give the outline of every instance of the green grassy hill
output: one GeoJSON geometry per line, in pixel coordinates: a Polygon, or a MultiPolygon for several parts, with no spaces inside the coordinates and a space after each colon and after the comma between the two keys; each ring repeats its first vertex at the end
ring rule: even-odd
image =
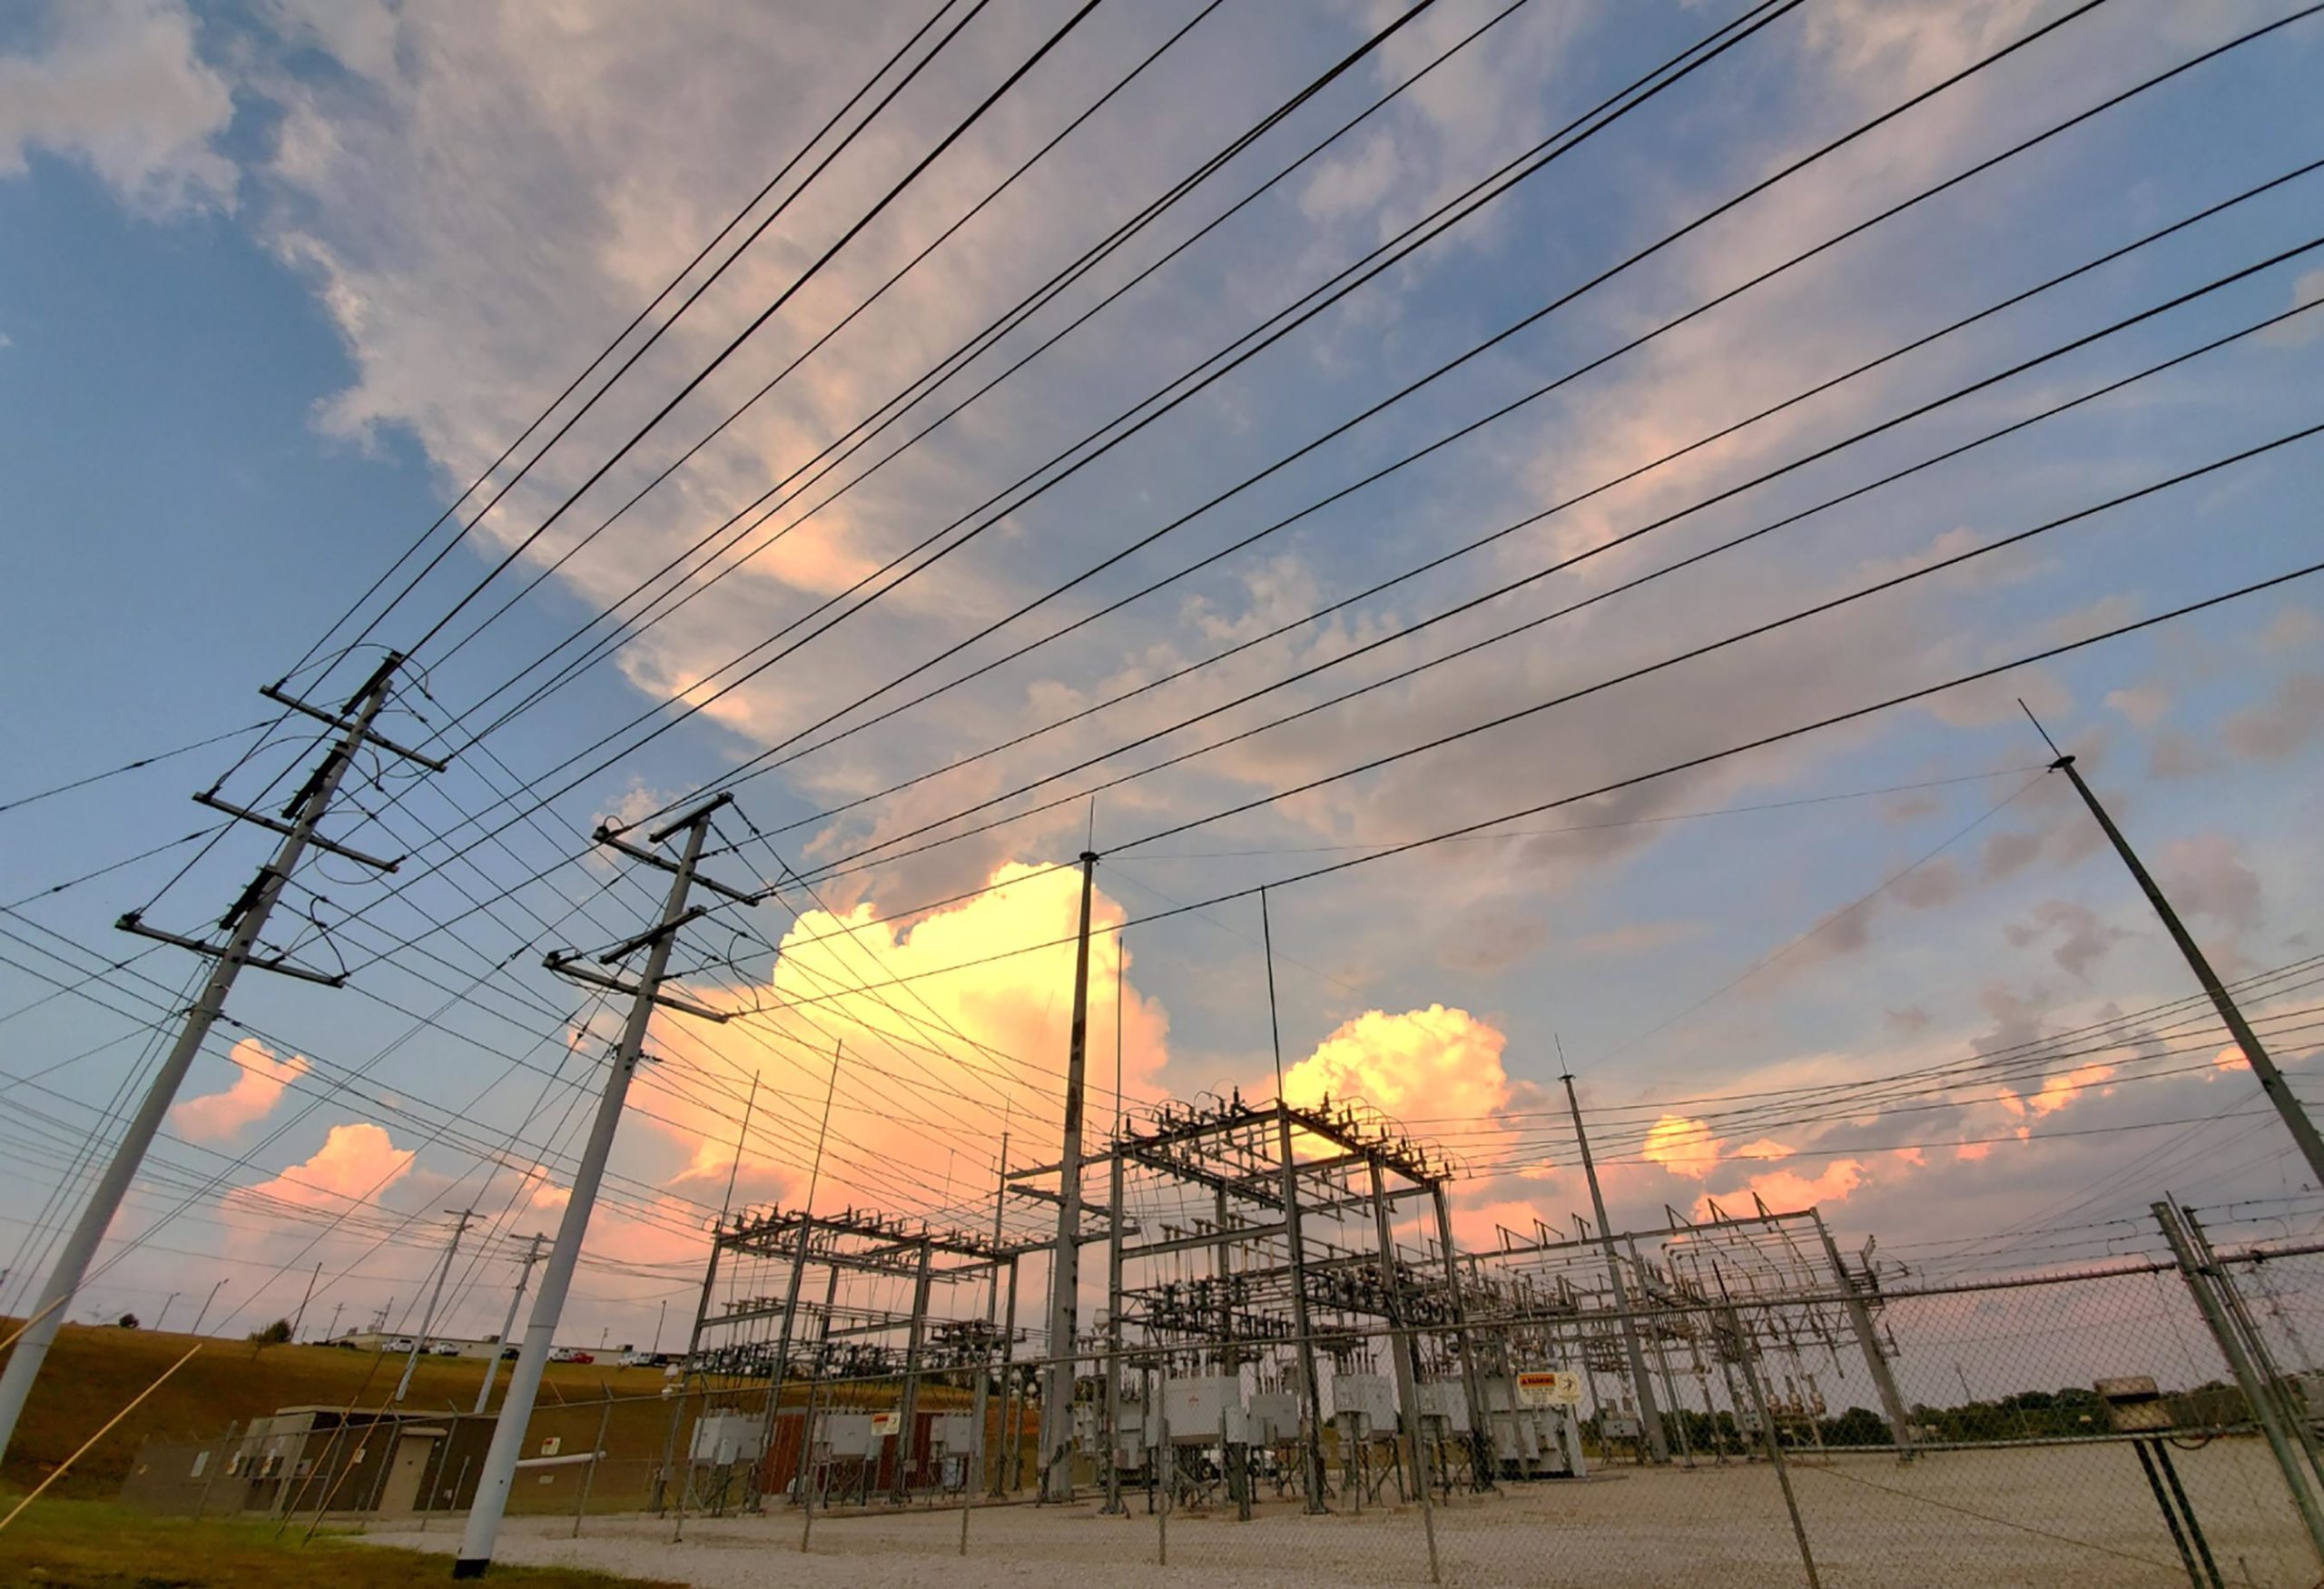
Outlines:
{"type": "MultiPolygon", "coordinates": [[[[224,1433],[226,1426],[293,1405],[382,1406],[392,1394],[404,1360],[324,1346],[271,1346],[260,1350],[248,1343],[205,1339],[199,1354],[75,1465],[49,1494],[108,1499],[116,1493],[140,1446],[149,1437],[199,1439],[224,1433]]],[[[35,1485],[196,1343],[191,1335],[68,1325],[59,1333],[0,1473],[0,1484],[21,1491],[35,1485]]],[[[539,1400],[544,1409],[564,1401],[602,1401],[609,1390],[616,1397],[656,1397],[665,1382],[661,1369],[620,1367],[602,1363],[549,1365],[539,1400]]],[[[422,1357],[405,1405],[415,1410],[465,1410],[473,1405],[485,1361],[422,1357]]],[[[659,1430],[666,1419],[643,1404],[615,1421],[659,1430]]],[[[14,1332],[15,1321],[5,1322],[0,1337],[14,1332]]],[[[498,1383],[505,1385],[509,1365],[502,1365],[498,1383]]]]}

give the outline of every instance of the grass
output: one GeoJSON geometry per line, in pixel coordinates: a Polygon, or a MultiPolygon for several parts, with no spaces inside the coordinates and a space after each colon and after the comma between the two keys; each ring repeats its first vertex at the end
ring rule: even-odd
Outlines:
{"type": "MultiPolygon", "coordinates": [[[[116,1494],[146,1438],[200,1439],[222,1435],[229,1426],[293,1405],[381,1405],[393,1391],[403,1360],[324,1346],[274,1346],[257,1352],[248,1342],[207,1340],[200,1353],[77,1463],[48,1493],[53,1496],[109,1499],[116,1494]]],[[[196,1341],[191,1335],[70,1325],[60,1332],[17,1428],[0,1480],[21,1494],[39,1483],[116,1412],[150,1385],[196,1341]]],[[[653,1397],[665,1383],[660,1370],[599,1364],[549,1366],[539,1402],[544,1408],[566,1401],[600,1401],[609,1387],[616,1396],[653,1397]]],[[[416,1409],[467,1408],[473,1403],[485,1361],[422,1357],[407,1404],[416,1409]]],[[[0,1337],[14,1330],[12,1321],[0,1325],[0,1337]]]]}
{"type": "MultiPolygon", "coordinates": [[[[328,1583],[335,1589],[398,1589],[406,1584],[449,1578],[447,1558],[405,1550],[362,1545],[324,1533],[302,1548],[295,1526],[277,1540],[271,1525],[152,1518],[114,1505],[43,1497],[0,1535],[0,1583],[58,1589],[264,1589],[328,1583]]],[[[569,1569],[496,1565],[487,1582],[509,1589],[680,1589],[669,1580],[642,1581],[569,1569]]]]}

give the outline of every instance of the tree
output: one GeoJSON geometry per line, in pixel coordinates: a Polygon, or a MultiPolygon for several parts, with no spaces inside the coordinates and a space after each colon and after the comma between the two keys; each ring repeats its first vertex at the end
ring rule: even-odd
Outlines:
{"type": "Polygon", "coordinates": [[[133,1330],[141,1327],[141,1322],[134,1313],[123,1313],[116,1322],[118,1327],[133,1330]]]}
{"type": "Polygon", "coordinates": [[[251,1332],[247,1339],[259,1346],[287,1344],[291,1339],[291,1327],[289,1318],[279,1318],[261,1330],[251,1332]]]}

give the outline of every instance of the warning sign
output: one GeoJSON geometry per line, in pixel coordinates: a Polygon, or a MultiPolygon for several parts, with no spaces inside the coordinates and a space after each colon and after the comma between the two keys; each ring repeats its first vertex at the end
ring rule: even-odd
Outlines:
{"type": "Polygon", "coordinates": [[[874,1413],[871,1415],[872,1433],[875,1438],[882,1438],[899,1434],[901,1428],[901,1413],[894,1411],[874,1413]]]}
{"type": "Polygon", "coordinates": [[[1549,1370],[1520,1373],[1516,1377],[1517,1400],[1521,1406],[1538,1408],[1556,1406],[1570,1407],[1577,1406],[1581,1399],[1581,1383],[1578,1375],[1566,1371],[1549,1370]]]}

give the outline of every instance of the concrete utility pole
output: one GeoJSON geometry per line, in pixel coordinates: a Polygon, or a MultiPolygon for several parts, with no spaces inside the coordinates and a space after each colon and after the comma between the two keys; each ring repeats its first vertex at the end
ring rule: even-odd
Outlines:
{"type": "Polygon", "coordinates": [[[282,835],[282,843],[222,919],[229,938],[220,946],[144,926],[136,912],[120,918],[120,928],[201,953],[214,962],[210,976],[122,1136],[36,1298],[0,1380],[0,1457],[5,1455],[21,1413],[74,1293],[196,1057],[218,1019],[241,971],[245,964],[336,987],[345,980],[290,965],[282,955],[259,956],[260,934],[297,864],[310,847],[391,873],[399,863],[379,860],[322,838],[315,834],[358,750],[367,744],[438,772],[444,765],[407,751],[370,731],[370,724],[388,700],[400,656],[391,653],[340,714],[306,705],[270,687],[268,697],[340,729],[340,736],[280,818],[231,805],[210,793],[195,796],[201,803],[282,835]]]}
{"type": "MultiPolygon", "coordinates": [[[[547,967],[578,981],[632,994],[632,1006],[609,1066],[597,1113],[583,1152],[485,1463],[454,1565],[455,1578],[478,1578],[487,1569],[545,1368],[635,1068],[641,1059],[652,1013],[657,1004],[722,1023],[727,1015],[660,992],[679,930],[699,913],[687,905],[712,815],[732,800],[723,794],[649,835],[652,845],[684,833],[683,857],[677,862],[622,842],[606,828],[598,829],[598,841],[674,875],[658,923],[598,957],[601,963],[613,965],[642,947],[647,949],[646,962],[635,984],[579,966],[579,953],[550,953],[547,967]]],[[[751,896],[704,880],[704,886],[739,901],[751,896]]]]}
{"type": "Polygon", "coordinates": [[[1072,1433],[1071,1404],[1075,1381],[1074,1347],[1078,1324],[1078,1254],[1087,1045],[1089,942],[1097,853],[1081,853],[1082,887],[1059,1171],[1059,1222],[1051,1269],[1049,1348],[1051,1357],[1043,1396],[1041,1497],[1045,1502],[1068,1499],[1072,1491],[1069,1456],[1072,1433]]]}
{"type": "Polygon", "coordinates": [[[478,1416],[487,1410],[492,1387],[533,1268],[542,1258],[542,1244],[550,1239],[546,1234],[537,1232],[524,1239],[529,1246],[521,1261],[519,1274],[495,1349],[490,1357],[473,1411],[478,1416]]]}
{"type": "Polygon", "coordinates": [[[1620,1329],[1641,1425],[1654,1463],[1669,1462],[1667,1439],[1638,1337],[1637,1322],[1630,1315],[1628,1291],[1582,1120],[1572,1075],[1569,1072],[1561,1078],[1568,1094],[1571,1114],[1590,1195],[1616,1308],[1620,1315],[1620,1329]]]}
{"type": "Polygon", "coordinates": [[[2165,926],[2251,1069],[2265,1096],[2279,1112],[2303,1157],[2313,1182],[2324,1187],[2324,1141],[2282,1074],[2160,888],[2076,768],[2073,755],[2060,754],[2051,770],[2064,772],[2165,926]]]}
{"type": "Polygon", "coordinates": [[[1324,1496],[1324,1473],[1321,1444],[1320,1385],[1306,1291],[1306,1275],[1297,1163],[1295,1152],[1290,1110],[1285,1088],[1279,1022],[1272,956],[1271,923],[1265,887],[1260,890],[1263,943],[1270,1013],[1271,1037],[1277,1089],[1276,1119],[1280,1180],[1279,1194],[1283,1208],[1299,1369],[1303,1422],[1300,1438],[1304,1510],[1310,1515],[1328,1511],[1324,1496]]]}
{"type": "Polygon", "coordinates": [[[443,1210],[454,1217],[456,1221],[449,1239],[445,1257],[434,1280],[420,1324],[393,1397],[399,1403],[405,1401],[419,1357],[427,1348],[444,1285],[456,1258],[460,1240],[475,1217],[474,1209],[465,1209],[458,1210],[443,1210]]]}

